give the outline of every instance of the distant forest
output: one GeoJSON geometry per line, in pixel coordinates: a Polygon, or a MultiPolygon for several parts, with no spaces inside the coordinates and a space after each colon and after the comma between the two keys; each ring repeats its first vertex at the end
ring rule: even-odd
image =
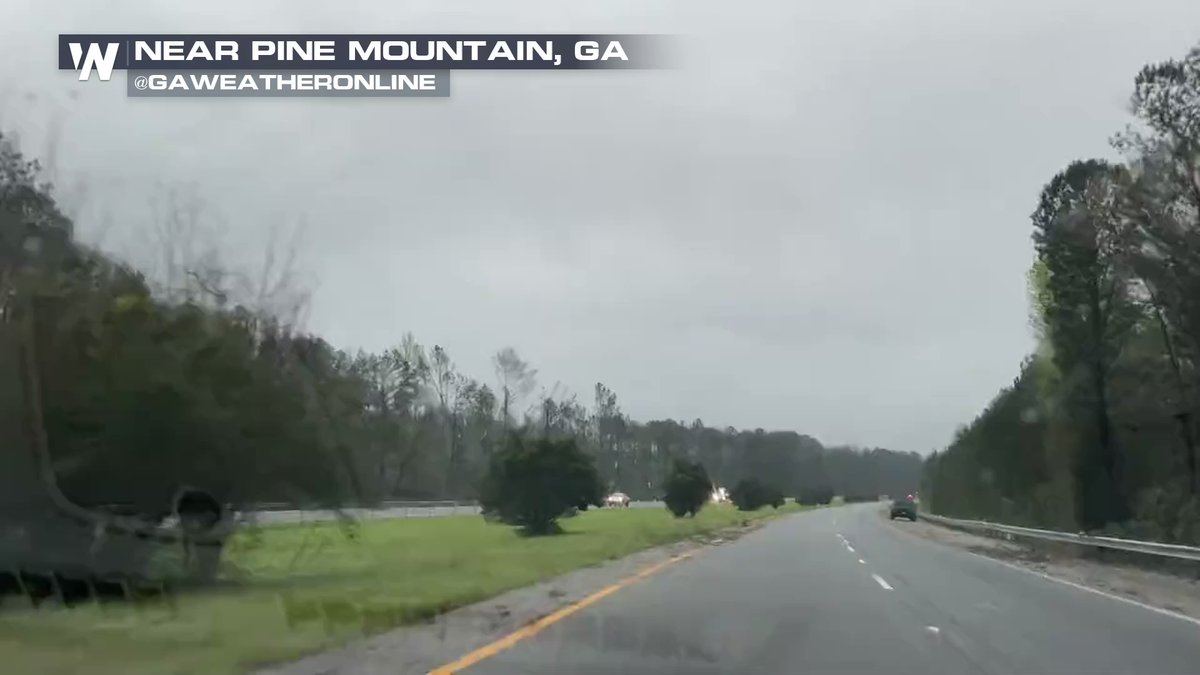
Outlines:
{"type": "Polygon", "coordinates": [[[1019,374],[974,421],[960,429],[950,446],[930,458],[924,471],[924,501],[938,513],[1200,544],[1200,510],[1196,420],[1200,404],[1200,46],[1183,58],[1145,66],[1134,78],[1131,105],[1134,124],[1111,140],[1125,160],[1082,159],[1070,162],[1031,201],[1031,230],[1037,256],[1028,277],[1038,348],[1020,367],[1019,374]]]}
{"type": "MultiPolygon", "coordinates": [[[[120,503],[144,513],[161,513],[180,486],[199,488],[232,505],[275,500],[314,507],[373,503],[383,499],[474,499],[490,458],[509,432],[574,436],[593,455],[608,487],[639,499],[658,499],[672,458],[685,457],[702,462],[718,485],[731,486],[746,476],[760,478],[793,495],[810,488],[830,488],[843,495],[870,496],[913,492],[921,477],[922,458],[915,453],[824,446],[815,439],[793,432],[743,431],[670,421],[635,422],[621,411],[616,393],[598,382],[587,405],[539,386],[538,372],[513,349],[502,349],[493,356],[494,371],[486,381],[462,374],[442,346],[421,344],[408,334],[382,353],[349,353],[291,327],[306,296],[287,287],[288,276],[276,270],[248,293],[244,276],[223,267],[212,251],[188,251],[189,209],[168,209],[156,238],[167,264],[154,276],[81,243],[34,162],[26,159],[12,142],[0,136],[0,306],[0,393],[13,409],[36,401],[36,413],[59,485],[69,498],[84,505],[120,503]]],[[[25,449],[39,443],[39,431],[0,415],[0,431],[11,454],[1,483],[10,494],[39,489],[25,449]]]]}

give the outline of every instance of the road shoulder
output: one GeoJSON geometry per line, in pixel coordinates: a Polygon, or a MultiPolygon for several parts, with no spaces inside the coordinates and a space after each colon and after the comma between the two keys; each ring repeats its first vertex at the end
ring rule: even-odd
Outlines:
{"type": "Polygon", "coordinates": [[[883,512],[879,516],[896,530],[905,534],[987,557],[1065,582],[1081,586],[1135,602],[1200,620],[1200,579],[1139,568],[1131,564],[1104,562],[1082,558],[1061,550],[1035,548],[1018,542],[990,538],[949,528],[926,521],[890,521],[883,512]]]}

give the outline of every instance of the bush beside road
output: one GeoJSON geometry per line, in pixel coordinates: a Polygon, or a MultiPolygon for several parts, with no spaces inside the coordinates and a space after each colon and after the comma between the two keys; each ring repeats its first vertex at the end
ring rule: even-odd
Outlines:
{"type": "Polygon", "coordinates": [[[9,672],[159,673],[164,672],[242,673],[269,663],[287,661],[369,634],[383,631],[571,571],[652,547],[804,509],[790,502],[785,507],[742,514],[729,505],[708,505],[694,518],[675,519],[667,509],[600,509],[562,520],[563,535],[532,538],[518,536],[511,527],[487,523],[477,516],[362,521],[348,538],[336,523],[279,526],[244,532],[231,543],[224,583],[212,590],[175,596],[172,605],[158,600],[141,605],[81,606],[70,611],[13,609],[0,613],[0,660],[9,672]]]}

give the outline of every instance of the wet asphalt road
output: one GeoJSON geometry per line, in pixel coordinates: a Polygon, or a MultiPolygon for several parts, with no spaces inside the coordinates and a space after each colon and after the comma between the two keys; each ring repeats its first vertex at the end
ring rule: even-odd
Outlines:
{"type": "Polygon", "coordinates": [[[783,519],[730,544],[713,548],[607,597],[461,672],[472,675],[729,673],[741,675],[764,673],[948,673],[1159,674],[1200,672],[1200,622],[1191,622],[1064,584],[909,535],[883,521],[875,504],[811,512],[783,519]]]}

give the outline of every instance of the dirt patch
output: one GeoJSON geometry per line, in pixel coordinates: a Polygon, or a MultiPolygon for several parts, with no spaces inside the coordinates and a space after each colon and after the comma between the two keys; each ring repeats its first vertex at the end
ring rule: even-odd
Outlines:
{"type": "Polygon", "coordinates": [[[909,534],[1016,564],[1041,573],[1078,584],[1137,600],[1144,603],[1200,619],[1200,567],[1170,573],[1142,568],[1129,563],[1100,561],[1083,558],[1069,547],[1037,547],[1023,542],[995,539],[934,524],[927,521],[904,522],[902,529],[909,534]]]}

